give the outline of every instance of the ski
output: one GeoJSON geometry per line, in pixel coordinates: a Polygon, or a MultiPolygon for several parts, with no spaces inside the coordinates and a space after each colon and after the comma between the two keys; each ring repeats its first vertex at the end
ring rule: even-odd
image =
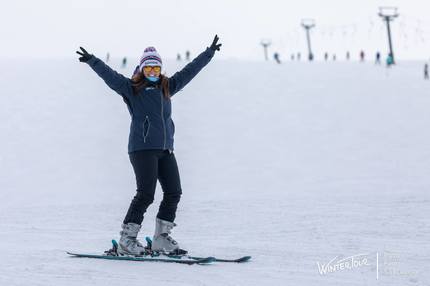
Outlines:
{"type": "Polygon", "coordinates": [[[151,250],[152,240],[148,237],[146,237],[147,245],[145,248],[145,253],[142,253],[142,255],[127,255],[119,254],[117,250],[118,248],[118,244],[116,240],[112,240],[112,248],[106,251],[102,255],[94,254],[77,253],[69,252],[66,253],[74,257],[103,259],[116,260],[140,261],[155,262],[161,262],[176,263],[192,265],[195,264],[209,264],[213,262],[241,263],[251,260],[251,256],[245,256],[238,258],[234,259],[218,258],[210,256],[211,257],[203,257],[193,256],[185,254],[167,254],[154,251],[151,250]]]}
{"type": "MultiPolygon", "coordinates": [[[[214,262],[218,262],[235,263],[241,263],[248,262],[251,258],[251,256],[245,256],[238,258],[234,259],[230,259],[222,258],[212,257],[214,262]]],[[[197,260],[204,259],[204,257],[193,256],[187,255],[168,255],[169,257],[174,258],[187,257],[185,258],[197,260]]],[[[152,242],[151,238],[147,237],[145,237],[149,249],[150,248],[152,244],[152,242]]],[[[117,241],[113,241],[114,246],[116,242],[117,241]]]]}
{"type": "MultiPolygon", "coordinates": [[[[244,256],[239,258],[233,259],[229,259],[213,257],[215,259],[212,261],[216,262],[220,262],[241,263],[248,262],[251,258],[251,256],[244,256]]],[[[188,256],[188,258],[193,259],[200,260],[198,259],[203,259],[203,257],[188,256]]]]}
{"type": "Polygon", "coordinates": [[[101,255],[91,254],[87,254],[67,252],[67,254],[73,256],[73,257],[88,258],[102,259],[113,260],[139,261],[150,262],[160,262],[175,263],[191,265],[198,264],[200,265],[205,264],[209,264],[215,261],[213,257],[207,257],[199,259],[176,258],[168,257],[165,258],[157,256],[156,257],[148,256],[118,256],[106,254],[101,255]]]}

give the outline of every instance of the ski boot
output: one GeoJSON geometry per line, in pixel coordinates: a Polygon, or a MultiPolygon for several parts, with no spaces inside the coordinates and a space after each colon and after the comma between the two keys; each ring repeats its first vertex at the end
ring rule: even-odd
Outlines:
{"type": "Polygon", "coordinates": [[[132,255],[137,256],[144,255],[146,251],[145,247],[137,240],[137,236],[142,226],[134,223],[129,223],[127,224],[122,224],[122,230],[119,235],[121,235],[118,246],[117,251],[119,255],[132,255]]]}
{"type": "Polygon", "coordinates": [[[162,253],[168,255],[183,255],[187,254],[187,251],[180,249],[178,244],[170,235],[172,228],[176,226],[175,223],[156,218],[156,222],[155,233],[151,245],[151,250],[157,252],[162,253]]]}

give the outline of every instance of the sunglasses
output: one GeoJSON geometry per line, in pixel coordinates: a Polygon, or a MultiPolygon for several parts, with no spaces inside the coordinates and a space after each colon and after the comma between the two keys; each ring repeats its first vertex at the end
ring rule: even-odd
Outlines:
{"type": "Polygon", "coordinates": [[[143,69],[146,72],[151,72],[149,71],[154,70],[154,72],[158,72],[157,73],[161,71],[161,67],[159,66],[144,66],[143,69]]]}

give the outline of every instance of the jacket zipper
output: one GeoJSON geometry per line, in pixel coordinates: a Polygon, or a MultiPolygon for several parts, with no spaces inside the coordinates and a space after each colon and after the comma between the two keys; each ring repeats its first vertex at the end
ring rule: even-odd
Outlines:
{"type": "Polygon", "coordinates": [[[148,116],[147,115],[143,123],[143,131],[144,143],[146,143],[146,139],[149,133],[150,123],[148,116]],[[145,122],[149,123],[148,124],[148,127],[145,133],[145,122]]]}
{"type": "Polygon", "coordinates": [[[163,132],[164,136],[163,145],[163,150],[167,149],[166,148],[166,132],[164,116],[163,107],[163,95],[161,92],[161,115],[163,126],[163,132]]]}

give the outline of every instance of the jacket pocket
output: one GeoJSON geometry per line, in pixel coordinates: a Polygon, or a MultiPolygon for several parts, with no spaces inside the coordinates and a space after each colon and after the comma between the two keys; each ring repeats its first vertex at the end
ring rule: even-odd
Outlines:
{"type": "Polygon", "coordinates": [[[143,132],[142,136],[143,134],[144,143],[146,143],[147,138],[149,134],[150,128],[151,123],[150,122],[148,116],[146,116],[144,121],[143,122],[143,132]]]}

